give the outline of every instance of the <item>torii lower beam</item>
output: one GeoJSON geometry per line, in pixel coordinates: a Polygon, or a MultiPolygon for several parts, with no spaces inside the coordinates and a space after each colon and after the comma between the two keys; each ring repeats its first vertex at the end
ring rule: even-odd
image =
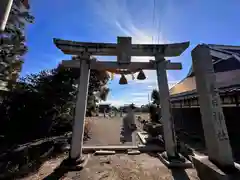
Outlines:
{"type": "MultiPolygon", "coordinates": [[[[129,64],[119,64],[118,62],[110,61],[98,61],[90,60],[90,68],[93,69],[103,70],[110,69],[120,69],[135,70],[139,69],[150,70],[156,70],[156,64],[152,62],[132,62],[129,64]]],[[[63,60],[61,65],[67,68],[79,68],[80,66],[80,61],[82,60],[63,60]]],[[[182,68],[182,64],[180,63],[173,63],[169,61],[167,61],[166,65],[166,69],[169,70],[181,70],[182,68]]]]}

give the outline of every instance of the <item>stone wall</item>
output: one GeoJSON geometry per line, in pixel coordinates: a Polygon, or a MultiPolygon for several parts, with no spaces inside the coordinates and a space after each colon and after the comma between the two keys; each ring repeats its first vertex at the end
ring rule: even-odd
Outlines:
{"type": "MultiPolygon", "coordinates": [[[[184,132],[184,134],[188,134],[189,139],[190,138],[192,137],[198,139],[195,141],[201,141],[201,146],[205,147],[204,139],[204,135],[201,120],[200,109],[198,108],[173,108],[172,110],[175,126],[175,128],[179,135],[179,132],[184,132]]],[[[226,123],[228,130],[230,141],[234,154],[234,156],[239,162],[240,158],[240,117],[240,107],[224,107],[223,109],[226,121],[226,123]],[[238,141],[239,138],[239,143],[238,141]]],[[[193,139],[193,145],[195,145],[193,139]]]]}

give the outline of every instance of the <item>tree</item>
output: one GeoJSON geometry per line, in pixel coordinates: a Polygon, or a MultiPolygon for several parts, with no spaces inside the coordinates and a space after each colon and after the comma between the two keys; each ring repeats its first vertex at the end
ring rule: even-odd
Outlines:
{"type": "Polygon", "coordinates": [[[105,101],[109,92],[109,89],[106,85],[109,79],[110,78],[108,73],[104,71],[91,70],[90,72],[90,76],[88,92],[87,110],[86,114],[88,115],[86,116],[92,116],[93,113],[97,113],[97,102],[102,101],[100,100],[105,101]]]}
{"type": "MultiPolygon", "coordinates": [[[[71,130],[77,91],[76,83],[79,75],[79,70],[75,69],[68,69],[59,67],[55,69],[42,71],[36,74],[31,74],[21,79],[9,93],[7,97],[3,102],[0,110],[1,112],[1,134],[5,136],[7,141],[12,142],[21,142],[53,135],[58,135],[71,130]],[[14,132],[18,132],[17,137],[14,132]]],[[[96,105],[96,101],[94,101],[100,97],[95,97],[94,92],[101,92],[103,86],[105,87],[109,77],[106,72],[99,72],[93,69],[90,74],[89,87],[88,110],[91,111],[92,106],[96,105]]]]}
{"type": "Polygon", "coordinates": [[[158,107],[160,104],[160,98],[158,90],[154,89],[151,94],[151,98],[153,102],[154,105],[155,103],[158,107]]]}
{"type": "Polygon", "coordinates": [[[8,85],[11,89],[11,87],[16,81],[21,70],[21,68],[23,61],[23,56],[27,51],[28,50],[25,42],[26,41],[24,33],[25,23],[33,23],[34,19],[34,17],[30,15],[27,11],[22,11],[21,5],[21,1],[14,1],[13,4],[5,31],[4,32],[0,37],[0,72],[0,80],[4,82],[8,82],[7,86],[8,85]]]}
{"type": "Polygon", "coordinates": [[[148,114],[149,110],[149,106],[151,105],[148,104],[144,104],[146,105],[141,105],[141,109],[140,107],[141,111],[141,112],[145,112],[146,113],[147,112],[148,114]]]}

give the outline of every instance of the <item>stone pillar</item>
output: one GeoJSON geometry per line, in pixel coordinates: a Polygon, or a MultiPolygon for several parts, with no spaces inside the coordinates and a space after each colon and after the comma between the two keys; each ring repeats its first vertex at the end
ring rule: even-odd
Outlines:
{"type": "Polygon", "coordinates": [[[165,148],[168,156],[171,157],[175,157],[177,156],[176,147],[176,140],[175,136],[173,119],[171,114],[171,110],[170,97],[168,83],[166,68],[166,63],[167,63],[163,57],[156,57],[155,56],[157,68],[156,66],[157,72],[157,78],[159,90],[160,99],[161,109],[161,113],[162,117],[164,134],[165,148]]]}
{"type": "Polygon", "coordinates": [[[123,110],[120,110],[120,117],[123,117],[123,110]]]}
{"type": "Polygon", "coordinates": [[[232,150],[229,141],[228,133],[226,128],[225,119],[221,105],[221,101],[216,83],[216,78],[214,72],[211,55],[210,54],[210,49],[205,45],[198,45],[192,52],[192,59],[196,82],[196,86],[199,96],[199,102],[200,106],[201,116],[204,132],[205,140],[208,151],[209,159],[213,162],[223,167],[228,166],[233,166],[234,162],[232,154],[232,150]]]}
{"type": "Polygon", "coordinates": [[[82,158],[82,151],[84,132],[84,126],[86,109],[87,103],[88,87],[90,71],[90,64],[89,66],[90,60],[88,59],[80,59],[80,75],[78,87],[77,101],[76,104],[74,122],[73,126],[73,130],[71,146],[70,155],[70,159],[76,160],[80,158],[82,158]]]}
{"type": "Polygon", "coordinates": [[[106,109],[104,107],[104,117],[106,117],[106,109]]]}

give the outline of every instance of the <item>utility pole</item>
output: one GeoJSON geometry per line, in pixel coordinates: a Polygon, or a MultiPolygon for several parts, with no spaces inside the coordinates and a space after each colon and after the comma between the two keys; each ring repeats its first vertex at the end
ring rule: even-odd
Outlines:
{"type": "Polygon", "coordinates": [[[150,106],[150,94],[148,92],[148,103],[150,106]]]}
{"type": "Polygon", "coordinates": [[[13,2],[13,0],[0,0],[0,33],[4,31],[8,20],[11,9],[13,2]]]}

